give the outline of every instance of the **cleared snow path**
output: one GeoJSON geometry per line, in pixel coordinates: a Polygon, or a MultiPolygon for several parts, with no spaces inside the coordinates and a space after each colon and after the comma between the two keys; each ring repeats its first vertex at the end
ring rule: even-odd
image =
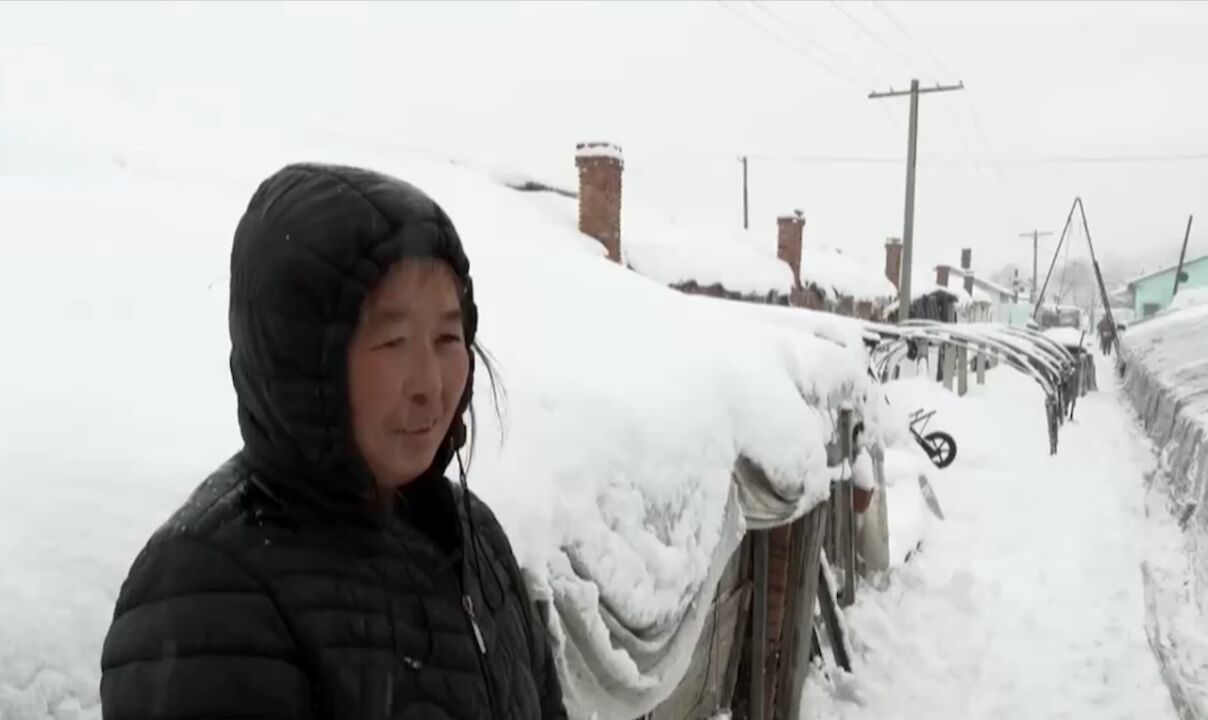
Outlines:
{"type": "Polygon", "coordinates": [[[1152,539],[1144,512],[1144,473],[1154,465],[1151,447],[1136,425],[1108,364],[1100,363],[1100,391],[1078,401],[1074,422],[1063,429],[1059,455],[1048,456],[1040,391],[1019,374],[998,368],[966,398],[959,400],[928,381],[912,380],[891,385],[891,398],[901,407],[939,407],[935,428],[953,432],[961,449],[957,462],[945,472],[930,474],[948,520],[933,524],[920,554],[892,574],[886,591],[866,591],[847,616],[858,658],[854,676],[815,680],[807,690],[802,718],[1017,718],[1174,719],[1175,713],[1144,632],[1144,600],[1140,564],[1152,539]]]}

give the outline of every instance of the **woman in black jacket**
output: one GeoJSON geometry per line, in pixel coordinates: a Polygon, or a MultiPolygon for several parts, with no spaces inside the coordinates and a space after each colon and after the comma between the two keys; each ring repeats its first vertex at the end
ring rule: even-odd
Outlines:
{"type": "Polygon", "coordinates": [[[360,719],[565,718],[565,708],[544,624],[537,618],[507,538],[489,509],[464,487],[443,477],[465,444],[475,365],[477,316],[468,261],[449,217],[421,191],[396,179],[356,168],[295,164],[267,179],[254,195],[236,233],[231,259],[230,358],[244,448],[203,482],[181,509],[158,530],[135,561],[120,595],[102,655],[101,701],[105,720],[163,718],[360,719]]]}

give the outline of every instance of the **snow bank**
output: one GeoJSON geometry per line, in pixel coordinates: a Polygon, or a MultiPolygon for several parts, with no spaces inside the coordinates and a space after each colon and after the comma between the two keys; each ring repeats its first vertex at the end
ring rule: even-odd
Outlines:
{"type": "Polygon", "coordinates": [[[1208,287],[1200,288],[1180,289],[1166,310],[1171,311],[1200,306],[1204,305],[1208,305],[1208,287]]]}
{"type": "Polygon", "coordinates": [[[1201,715],[1208,714],[1208,681],[1202,677],[1203,668],[1208,666],[1208,634],[1203,631],[1208,614],[1208,303],[1201,303],[1203,292],[1189,291],[1183,309],[1169,310],[1130,327],[1122,337],[1122,353],[1126,368],[1125,389],[1159,451],[1159,466],[1149,481],[1160,501],[1155,512],[1168,513],[1178,520],[1181,532],[1168,542],[1168,547],[1149,556],[1149,568],[1151,621],[1156,643],[1174,648],[1167,656],[1170,681],[1189,696],[1201,715]]]}
{"type": "Polygon", "coordinates": [[[1065,347],[1086,347],[1091,338],[1090,334],[1076,328],[1064,327],[1058,327],[1045,330],[1042,333],[1065,347]]]}
{"type": "MultiPolygon", "coordinates": [[[[506,393],[502,425],[482,411],[470,484],[492,505],[511,538],[535,596],[553,603],[553,633],[575,713],[632,719],[676,686],[704,620],[718,573],[745,526],[731,473],[739,455],[757,463],[781,498],[780,521],[802,513],[827,496],[826,444],[834,433],[831,407],[875,400],[858,337],[838,326],[834,337],[739,312],[726,312],[600,258],[599,245],[577,233],[548,193],[518,193],[483,175],[450,165],[378,162],[377,166],[420,185],[443,204],[462,232],[471,258],[481,310],[481,340],[497,360],[506,393]]],[[[226,266],[234,225],[259,176],[202,185],[119,175],[83,182],[6,179],[0,187],[0,236],[20,239],[0,271],[0,317],[21,344],[0,356],[0,438],[0,543],[7,561],[0,588],[0,718],[22,720],[72,715],[97,718],[98,653],[121,579],[145,538],[239,442],[226,359],[226,266]]],[[[733,272],[730,261],[697,248],[702,262],[733,272]]],[[[491,397],[485,376],[475,397],[491,397]]],[[[869,433],[880,432],[874,411],[869,433]]]]}

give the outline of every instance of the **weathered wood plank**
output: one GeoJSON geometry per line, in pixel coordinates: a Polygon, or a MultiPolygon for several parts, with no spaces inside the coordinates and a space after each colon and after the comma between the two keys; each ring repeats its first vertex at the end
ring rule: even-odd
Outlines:
{"type": "Polygon", "coordinates": [[[839,616],[840,611],[832,584],[827,559],[822,557],[819,575],[819,600],[822,614],[827,630],[835,661],[840,667],[849,672],[853,669],[843,626],[839,616]]]}
{"type": "Polygon", "coordinates": [[[767,635],[767,619],[769,580],[768,555],[768,536],[766,531],[755,531],[753,535],[754,569],[754,595],[752,620],[750,714],[751,720],[767,720],[764,704],[765,693],[767,635]]]}
{"type": "Polygon", "coordinates": [[[814,618],[818,600],[820,566],[828,515],[824,505],[805,516],[807,520],[803,534],[801,571],[798,576],[799,584],[794,597],[795,601],[792,611],[792,637],[787,641],[784,663],[789,670],[778,694],[777,717],[782,720],[793,720],[798,716],[805,681],[810,671],[815,632],[814,618]]]}

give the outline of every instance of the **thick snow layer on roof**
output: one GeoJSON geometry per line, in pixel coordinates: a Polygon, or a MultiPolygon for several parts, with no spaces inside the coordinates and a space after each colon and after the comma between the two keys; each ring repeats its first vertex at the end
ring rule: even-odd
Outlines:
{"type": "MultiPolygon", "coordinates": [[[[990,291],[1001,295],[1014,296],[1014,291],[1002,285],[986,279],[975,274],[975,289],[979,284],[981,289],[990,291]]],[[[962,268],[949,265],[947,265],[951,276],[963,282],[966,273],[962,268]]],[[[993,298],[996,303],[998,298],[993,298]]],[[[987,291],[987,295],[991,294],[987,291]]]]}
{"type": "Polygon", "coordinates": [[[734,234],[703,227],[693,227],[669,221],[632,203],[622,202],[622,251],[627,263],[636,271],[663,284],[671,285],[693,281],[703,286],[719,284],[730,291],[746,295],[767,295],[770,291],[786,296],[791,292],[793,281],[791,268],[773,254],[765,254],[735,239],[734,234]]]}
{"type": "Polygon", "coordinates": [[[882,300],[896,296],[897,290],[881,271],[879,265],[862,261],[833,248],[813,247],[807,240],[804,247],[801,268],[801,279],[804,284],[813,283],[833,295],[851,296],[857,300],[882,300]]]}
{"type": "MultiPolygon", "coordinates": [[[[814,284],[833,298],[839,295],[850,296],[857,300],[882,300],[896,296],[896,290],[882,272],[883,261],[872,261],[818,241],[811,234],[807,223],[804,233],[800,274],[800,280],[804,285],[814,284]]],[[[738,241],[765,256],[775,258],[777,254],[777,229],[774,225],[769,227],[734,231],[731,235],[738,241]]]]}
{"type": "MultiPolygon", "coordinates": [[[[745,242],[735,233],[683,225],[661,216],[635,202],[622,201],[622,253],[626,263],[641,275],[668,286],[691,282],[704,286],[719,284],[730,292],[761,297],[773,292],[787,297],[793,287],[791,269],[772,253],[765,253],[745,242]]],[[[535,207],[540,206],[567,231],[578,234],[578,200],[549,193],[532,193],[529,202],[535,207]]]]}
{"type": "MultiPolygon", "coordinates": [[[[598,246],[559,214],[567,199],[543,193],[518,193],[481,174],[454,166],[408,162],[381,166],[424,188],[444,206],[462,233],[472,262],[481,314],[481,340],[496,359],[506,393],[501,428],[489,408],[490,387],[482,372],[475,392],[482,409],[470,485],[492,505],[511,538],[535,597],[554,600],[554,637],[560,649],[592,654],[593,672],[649,701],[676,683],[708,603],[718,558],[736,539],[731,471],[740,454],[757,463],[794,513],[824,499],[832,476],[825,462],[834,424],[827,405],[861,404],[880,391],[867,379],[860,345],[714,308],[601,258],[598,246]],[[640,635],[681,627],[665,661],[654,668],[618,644],[611,622],[640,635]]],[[[98,654],[119,585],[140,545],[206,474],[240,446],[227,361],[226,284],[230,236],[259,176],[206,184],[122,174],[83,181],[0,181],[0,236],[22,238],[0,269],[0,314],[8,331],[38,351],[1,354],[0,477],[20,479],[5,485],[0,511],[0,546],[23,549],[7,559],[0,592],[0,716],[49,718],[51,708],[78,708],[97,718],[98,654]],[[71,487],[68,494],[47,494],[49,487],[71,487]]],[[[663,226],[638,220],[629,235],[666,237],[663,226]]],[[[750,288],[782,279],[766,267],[752,274],[750,288]]],[[[735,271],[717,258],[718,275],[735,271]]],[[[694,234],[665,241],[692,244],[694,234]]]]}

